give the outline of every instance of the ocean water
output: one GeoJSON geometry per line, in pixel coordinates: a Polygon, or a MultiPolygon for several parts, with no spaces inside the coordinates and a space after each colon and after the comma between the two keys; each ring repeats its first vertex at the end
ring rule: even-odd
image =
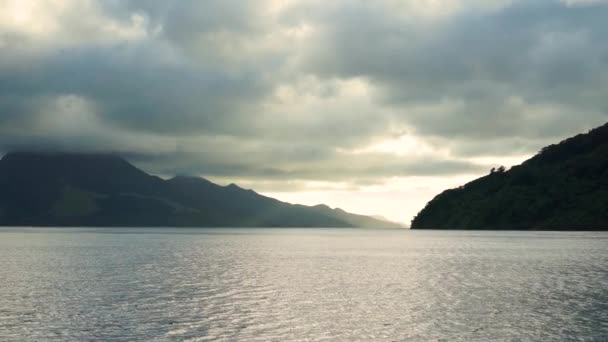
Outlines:
{"type": "Polygon", "coordinates": [[[63,228],[43,229],[1,228],[0,233],[0,341],[135,341],[513,341],[608,341],[608,234],[597,232],[482,232],[332,229],[168,229],[63,228]]]}

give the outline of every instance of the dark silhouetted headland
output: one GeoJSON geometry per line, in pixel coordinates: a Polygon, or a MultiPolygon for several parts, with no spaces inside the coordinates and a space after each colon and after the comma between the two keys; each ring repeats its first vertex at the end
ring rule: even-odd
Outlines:
{"type": "Polygon", "coordinates": [[[543,148],[539,154],[523,163],[508,170],[500,168],[483,177],[456,189],[447,190],[433,199],[412,221],[412,229],[489,229],[504,230],[508,229],[529,230],[608,230],[608,123],[587,133],[578,135],[554,145],[543,148]]]}
{"type": "Polygon", "coordinates": [[[373,227],[381,228],[398,227],[396,224],[370,217],[352,214],[322,205],[312,207],[285,203],[233,185],[220,186],[202,178],[188,177],[177,177],[167,180],[147,174],[116,155],[109,154],[43,153],[22,152],[6,154],[0,161],[0,225],[9,226],[165,226],[188,227],[373,227]]]}

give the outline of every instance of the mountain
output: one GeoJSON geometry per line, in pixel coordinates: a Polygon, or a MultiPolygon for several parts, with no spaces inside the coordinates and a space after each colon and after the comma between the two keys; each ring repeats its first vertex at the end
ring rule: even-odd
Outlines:
{"type": "Polygon", "coordinates": [[[0,225],[9,226],[127,226],[232,227],[394,227],[399,225],[385,221],[348,213],[322,205],[311,207],[286,203],[241,188],[236,185],[220,186],[202,178],[180,176],[167,180],[145,173],[117,155],[107,154],[17,152],[6,154],[0,161],[0,225]]]}
{"type": "Polygon", "coordinates": [[[433,199],[412,221],[412,229],[480,229],[555,230],[608,230],[608,124],[550,146],[543,148],[539,154],[521,164],[507,171],[502,168],[458,188],[445,191],[433,199]]]}

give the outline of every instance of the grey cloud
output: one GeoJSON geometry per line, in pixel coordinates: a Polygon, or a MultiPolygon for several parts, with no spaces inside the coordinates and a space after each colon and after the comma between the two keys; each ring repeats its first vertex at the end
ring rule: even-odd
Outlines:
{"type": "Polygon", "coordinates": [[[489,166],[474,164],[469,157],[529,154],[548,143],[605,122],[608,117],[608,46],[603,41],[608,32],[608,7],[600,5],[572,6],[553,0],[515,1],[505,7],[490,9],[469,5],[451,15],[435,17],[409,15],[393,8],[394,1],[361,1],[303,2],[273,18],[268,16],[266,1],[175,1],[99,0],[96,15],[127,25],[135,15],[144,17],[145,34],[137,39],[118,39],[93,30],[76,11],[60,22],[67,27],[51,41],[40,45],[24,33],[0,32],[0,46],[8,47],[0,60],[0,150],[48,148],[67,150],[110,150],[122,152],[147,169],[162,174],[183,173],[256,180],[343,181],[352,184],[371,184],[400,176],[484,173],[489,166]],[[452,158],[431,154],[423,157],[376,153],[353,154],[348,151],[403,134],[413,135],[438,148],[448,149],[452,158]],[[310,33],[296,42],[282,31],[310,25],[310,33]],[[360,80],[370,89],[348,92],[349,81],[360,80]],[[285,100],[278,95],[283,88],[291,91],[285,100]],[[78,39],[64,32],[83,30],[78,39]]]}
{"type": "MultiPolygon", "coordinates": [[[[198,170],[198,175],[212,178],[239,177],[260,181],[271,179],[275,181],[281,180],[289,186],[289,181],[320,181],[347,182],[355,185],[384,183],[393,177],[474,174],[489,170],[490,166],[454,159],[436,159],[428,157],[419,157],[413,158],[399,157],[389,153],[374,152],[353,154],[335,153],[329,154],[323,153],[323,156],[311,157],[304,161],[301,154],[295,154],[290,157],[280,157],[286,150],[279,148],[268,147],[257,150],[235,150],[224,153],[208,151],[194,155],[187,153],[174,153],[163,155],[139,155],[132,158],[135,162],[156,173],[165,175],[182,174],[191,174],[193,170],[198,170]]],[[[275,190],[281,188],[276,185],[275,190]]]]}
{"type": "Polygon", "coordinates": [[[317,18],[321,33],[316,38],[314,49],[302,66],[322,77],[365,77],[384,90],[383,101],[401,109],[399,120],[424,135],[430,134],[459,139],[487,139],[493,136],[518,136],[530,137],[547,134],[559,136],[602,123],[608,118],[605,96],[608,79],[608,46],[602,42],[608,31],[608,6],[600,4],[574,7],[555,1],[517,1],[499,10],[464,10],[449,18],[406,20],[398,12],[392,13],[370,9],[369,3],[343,1],[337,15],[328,20],[322,14],[317,18]],[[552,106],[554,112],[540,120],[535,112],[512,111],[505,99],[516,96],[533,106],[552,106]],[[433,113],[416,113],[415,108],[425,104],[435,104],[445,101],[460,102],[460,107],[433,113]],[[579,115],[578,120],[569,120],[571,115],[579,115]]]}
{"type": "MultiPolygon", "coordinates": [[[[176,65],[163,61],[162,50],[152,46],[118,46],[104,49],[86,48],[55,52],[34,63],[31,69],[4,70],[0,76],[0,89],[7,102],[16,102],[19,98],[26,102],[21,105],[13,103],[13,110],[28,110],[32,99],[66,95],[78,95],[94,102],[102,119],[120,126],[135,130],[153,131],[158,133],[205,132],[221,133],[233,129],[238,130],[239,124],[246,125],[247,115],[243,115],[244,111],[255,110],[256,101],[270,88],[254,74],[229,75],[220,71],[197,66],[180,64],[176,65]]],[[[27,115],[32,113],[14,112],[8,115],[27,115]]]]}

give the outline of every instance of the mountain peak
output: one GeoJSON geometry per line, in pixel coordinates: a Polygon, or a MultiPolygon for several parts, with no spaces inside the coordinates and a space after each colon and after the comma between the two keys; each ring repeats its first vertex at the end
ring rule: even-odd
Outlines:
{"type": "Polygon", "coordinates": [[[201,183],[211,183],[210,181],[202,177],[197,176],[183,175],[177,175],[167,181],[171,182],[188,183],[192,184],[201,183]]]}
{"type": "Polygon", "coordinates": [[[357,215],[340,212],[318,210],[312,207],[289,204],[243,189],[235,184],[221,186],[199,177],[179,176],[166,180],[150,175],[132,165],[117,154],[107,153],[21,152],[13,152],[4,156],[0,162],[0,212],[0,225],[110,226],[125,226],[254,227],[385,227],[388,223],[357,215]]]}
{"type": "Polygon", "coordinates": [[[313,207],[315,208],[325,210],[332,210],[332,208],[327,205],[323,204],[318,204],[313,207]]]}

